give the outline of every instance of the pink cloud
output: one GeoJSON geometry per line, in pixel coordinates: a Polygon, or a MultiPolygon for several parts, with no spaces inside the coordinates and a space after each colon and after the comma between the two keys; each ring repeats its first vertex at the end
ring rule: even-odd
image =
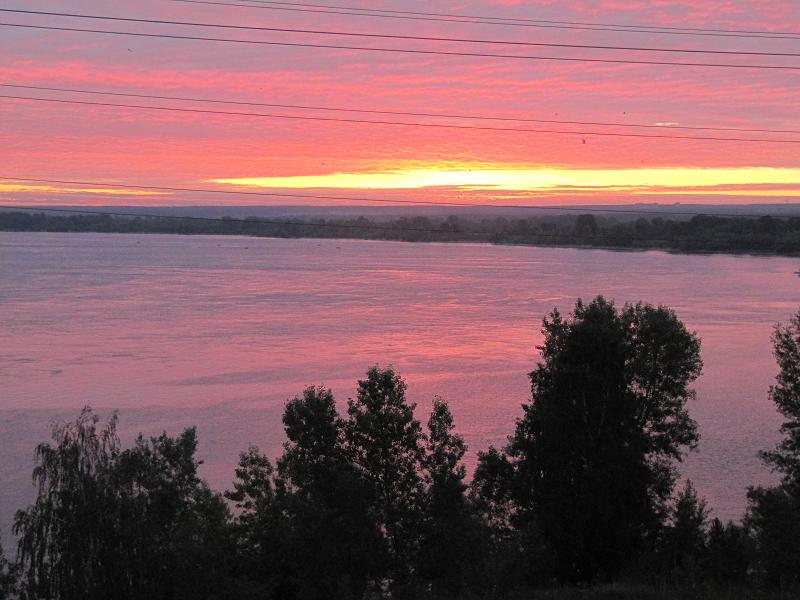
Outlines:
{"type": "MultiPolygon", "coordinates": [[[[305,49],[257,49],[187,42],[180,43],[1,30],[6,51],[0,60],[0,80],[5,82],[212,98],[422,112],[447,112],[532,118],[640,123],[677,122],[690,125],[800,129],[800,93],[793,73],[500,60],[391,55],[305,49]]],[[[280,121],[0,100],[0,118],[3,122],[0,156],[6,170],[32,175],[121,180],[142,177],[154,182],[195,181],[221,177],[305,174],[370,168],[376,164],[407,161],[569,165],[574,167],[697,166],[797,166],[800,160],[793,147],[759,144],[618,139],[583,136],[445,130],[324,122],[280,121]]],[[[133,10],[86,0],[80,10],[102,14],[131,14],[235,23],[255,23],[439,35],[614,44],[678,45],[682,47],[767,49],[787,47],[785,42],[767,40],[683,39],[598,32],[491,27],[306,15],[245,9],[224,11],[210,7],[187,14],[185,7],[147,0],[133,10]]],[[[590,3],[498,1],[446,3],[435,10],[565,20],[781,30],[800,19],[796,2],[732,2],[608,0],[590,3]]],[[[432,10],[428,3],[408,0],[404,10],[432,10]]],[[[34,8],[50,6],[39,0],[28,3],[34,8]]]]}

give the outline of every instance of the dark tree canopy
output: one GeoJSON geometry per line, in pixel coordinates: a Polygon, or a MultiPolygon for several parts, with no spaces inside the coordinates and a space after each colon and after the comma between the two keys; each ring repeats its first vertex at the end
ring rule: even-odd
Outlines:
{"type": "Polygon", "coordinates": [[[522,522],[536,523],[556,555],[558,578],[569,581],[592,580],[599,571],[611,578],[639,552],[646,537],[664,521],[667,501],[675,484],[674,462],[698,440],[696,426],[686,410],[686,401],[694,396],[688,385],[700,374],[699,342],[669,309],[647,305],[626,305],[621,311],[600,296],[588,304],[578,301],[570,318],[565,319],[555,310],[543,323],[542,361],[531,374],[532,402],[527,405],[506,451],[516,471],[512,489],[522,522]]]}
{"type": "Polygon", "coordinates": [[[776,382],[770,389],[770,396],[780,414],[786,419],[781,428],[784,438],[775,450],[761,453],[765,462],[782,474],[781,484],[775,487],[751,488],[748,493],[749,503],[747,522],[750,528],[755,532],[759,547],[760,566],[767,581],[774,585],[790,583],[800,584],[800,492],[800,310],[787,324],[776,326],[773,336],[774,353],[779,369],[776,382]]]}
{"type": "Polygon", "coordinates": [[[2,543],[0,543],[0,600],[6,600],[12,598],[16,590],[16,569],[14,564],[10,562],[4,553],[2,543]]]}
{"type": "Polygon", "coordinates": [[[781,428],[785,438],[775,450],[763,454],[766,461],[783,474],[785,483],[795,486],[800,486],[800,311],[785,325],[778,325],[775,329],[773,336],[774,354],[777,360],[779,370],[776,383],[770,388],[770,397],[785,420],[781,428]]]}
{"type": "Polygon", "coordinates": [[[19,564],[24,594],[38,599],[163,598],[198,598],[221,597],[226,585],[224,576],[227,547],[227,508],[219,496],[211,492],[197,474],[195,429],[189,429],[174,439],[165,434],[148,440],[140,436],[132,448],[121,450],[114,416],[104,428],[98,429],[98,417],[86,408],[75,422],[55,426],[52,443],[38,446],[34,477],[39,493],[33,506],[16,514],[15,531],[19,536],[19,564]]]}
{"type": "Polygon", "coordinates": [[[755,543],[751,533],[744,526],[731,522],[724,524],[716,517],[711,522],[707,532],[706,549],[703,566],[704,571],[711,580],[718,584],[730,585],[743,583],[751,572],[755,554],[755,543]]]}
{"type": "Polygon", "coordinates": [[[405,401],[406,384],[391,368],[383,369],[374,366],[367,373],[366,379],[359,381],[357,397],[348,401],[347,420],[343,426],[347,449],[358,472],[365,477],[370,487],[371,501],[371,512],[381,530],[385,531],[391,563],[388,576],[391,581],[403,584],[410,575],[409,568],[413,563],[421,515],[419,509],[423,495],[423,481],[420,467],[424,461],[421,424],[414,417],[414,405],[405,401]]]}
{"type": "Polygon", "coordinates": [[[283,418],[287,439],[275,470],[267,458],[253,448],[241,455],[233,490],[226,493],[226,497],[237,504],[238,514],[234,523],[241,557],[238,561],[248,582],[250,595],[268,598],[360,598],[372,580],[380,577],[386,554],[380,534],[369,512],[369,487],[351,463],[343,445],[342,422],[339,418],[331,391],[309,386],[302,395],[286,402],[283,418]]]}
{"type": "Polygon", "coordinates": [[[670,522],[663,534],[664,539],[662,543],[665,552],[666,570],[669,577],[673,578],[678,574],[693,576],[695,572],[699,570],[704,551],[708,525],[708,512],[705,501],[699,497],[691,481],[687,481],[684,487],[678,494],[670,512],[670,522]]]}
{"type": "Polygon", "coordinates": [[[417,559],[419,575],[425,580],[432,582],[431,586],[446,597],[460,597],[471,577],[468,565],[478,563],[476,553],[480,551],[476,519],[466,496],[467,487],[464,481],[466,470],[462,462],[466,447],[462,437],[454,432],[454,421],[447,402],[438,397],[433,400],[431,413],[427,426],[428,431],[423,466],[425,488],[422,505],[424,520],[421,529],[420,549],[417,559]]]}
{"type": "Polygon", "coordinates": [[[360,597],[371,582],[380,577],[386,558],[386,549],[378,528],[370,513],[370,489],[367,480],[354,466],[344,445],[343,423],[338,415],[331,391],[320,387],[308,387],[302,396],[286,403],[283,420],[288,440],[278,464],[279,475],[286,481],[290,493],[286,498],[286,512],[292,516],[292,537],[298,541],[292,552],[301,558],[296,580],[299,596],[311,598],[346,598],[360,597]]]}
{"type": "Polygon", "coordinates": [[[800,512],[800,498],[785,485],[774,487],[752,489],[747,493],[750,503],[746,519],[747,526],[754,534],[758,544],[759,566],[763,577],[770,586],[797,586],[800,582],[800,512]]]}

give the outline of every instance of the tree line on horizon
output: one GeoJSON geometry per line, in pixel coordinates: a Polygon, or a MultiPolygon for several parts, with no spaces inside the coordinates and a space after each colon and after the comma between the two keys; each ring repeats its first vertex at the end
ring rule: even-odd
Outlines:
{"type": "Polygon", "coordinates": [[[686,404],[695,396],[691,386],[701,372],[700,341],[669,308],[640,304],[619,307],[599,296],[587,304],[579,300],[567,317],[554,310],[543,322],[542,358],[530,374],[531,396],[505,446],[481,451],[470,483],[462,460],[466,449],[446,400],[434,397],[426,426],[416,419],[402,378],[391,368],[371,367],[341,413],[329,388],[309,387],[285,404],[283,420],[286,436],[282,454],[274,461],[252,446],[240,455],[231,489],[219,494],[198,475],[197,434],[193,427],[176,436],[138,437],[130,448],[121,447],[115,415],[105,424],[87,407],[75,421],[55,425],[51,442],[37,446],[33,476],[38,491],[34,503],[16,514],[17,553],[13,561],[0,557],[0,597],[49,600],[98,599],[436,599],[567,598],[678,598],[739,597],[788,598],[800,589],[800,311],[785,325],[777,325],[772,339],[780,373],[769,395],[786,420],[781,445],[762,454],[766,463],[783,477],[775,486],[749,488],[747,517],[740,524],[713,519],[690,482],[678,485],[680,460],[700,437],[686,404]],[[627,595],[588,595],[602,583],[622,581],[644,586],[627,595]]]}
{"type": "Polygon", "coordinates": [[[278,218],[265,221],[256,217],[207,219],[117,216],[102,214],[56,215],[24,211],[12,212],[0,211],[0,231],[24,231],[241,235],[263,237],[357,239],[420,242],[478,242],[498,244],[605,247],[628,249],[660,249],[684,252],[747,252],[792,255],[800,255],[800,217],[749,217],[697,215],[689,219],[640,216],[629,219],[589,214],[547,216],[478,218],[451,216],[444,218],[414,216],[375,220],[363,216],[350,218],[288,219],[278,218]]]}

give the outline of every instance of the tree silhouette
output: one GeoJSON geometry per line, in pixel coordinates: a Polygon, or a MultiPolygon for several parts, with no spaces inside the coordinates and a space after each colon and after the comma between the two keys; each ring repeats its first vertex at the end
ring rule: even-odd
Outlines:
{"type": "Polygon", "coordinates": [[[268,458],[260,453],[257,447],[251,447],[240,454],[232,490],[225,491],[224,496],[235,505],[235,517],[233,524],[233,532],[235,540],[234,573],[244,596],[260,598],[290,597],[294,588],[291,580],[295,563],[288,553],[291,533],[290,524],[284,512],[285,483],[277,477],[274,468],[268,458]]]}
{"type": "Polygon", "coordinates": [[[14,529],[20,538],[18,556],[23,596],[40,599],[163,598],[222,598],[227,588],[225,557],[228,549],[227,508],[197,475],[196,436],[193,428],[174,438],[164,435],[147,440],[140,436],[132,449],[121,451],[116,429],[116,416],[98,430],[98,417],[86,408],[75,422],[55,425],[52,444],[40,444],[33,476],[39,487],[34,505],[16,514],[14,529]]]}
{"type": "Polygon", "coordinates": [[[290,493],[286,496],[286,509],[291,518],[293,529],[291,535],[297,542],[292,551],[298,564],[295,580],[300,598],[339,598],[343,600],[361,597],[369,584],[381,574],[381,567],[386,561],[386,547],[370,511],[370,489],[364,476],[355,468],[344,445],[343,424],[339,417],[331,391],[320,387],[308,387],[302,396],[289,401],[285,408],[283,419],[288,440],[278,464],[278,471],[287,484],[290,493]]]}
{"type": "Polygon", "coordinates": [[[16,592],[16,570],[15,566],[9,562],[3,551],[2,543],[0,543],[0,600],[6,600],[12,598],[16,592]]]}
{"type": "Polygon", "coordinates": [[[663,544],[665,552],[667,574],[670,579],[679,576],[697,577],[699,573],[701,560],[705,550],[708,522],[708,512],[705,501],[698,496],[691,481],[687,481],[684,487],[678,494],[671,511],[670,525],[665,529],[663,544]]]}
{"type": "Polygon", "coordinates": [[[708,531],[704,564],[704,571],[711,580],[719,584],[742,584],[746,580],[755,558],[755,543],[747,529],[732,522],[725,524],[716,518],[711,521],[708,531]]]}
{"type": "Polygon", "coordinates": [[[772,451],[761,453],[764,459],[783,475],[785,484],[793,488],[794,492],[800,492],[800,311],[790,319],[789,324],[776,326],[773,336],[774,352],[779,368],[776,383],[770,389],[770,398],[786,421],[782,424],[781,431],[785,437],[778,447],[772,451]]]}
{"type": "Polygon", "coordinates": [[[390,586],[399,587],[407,583],[417,550],[420,526],[423,485],[420,467],[423,463],[422,433],[420,423],[413,416],[415,405],[407,403],[405,396],[406,384],[391,368],[383,369],[374,367],[368,370],[366,379],[359,381],[357,397],[348,401],[348,417],[344,425],[344,435],[347,449],[355,466],[370,486],[371,501],[370,512],[387,541],[390,560],[387,575],[390,586]]]}
{"type": "Polygon", "coordinates": [[[611,579],[641,550],[647,537],[653,535],[666,517],[666,504],[675,483],[674,461],[681,459],[683,450],[697,442],[696,426],[684,407],[693,394],[688,385],[700,374],[699,342],[669,309],[638,304],[619,310],[600,296],[587,305],[578,300],[570,319],[565,319],[555,310],[543,323],[542,361],[531,374],[532,402],[526,406],[506,451],[515,471],[511,489],[517,509],[517,526],[530,532],[540,531],[555,554],[557,575],[561,581],[592,581],[599,572],[611,579]]]}
{"type": "Polygon", "coordinates": [[[773,335],[774,352],[779,369],[775,385],[770,388],[770,397],[785,420],[780,431],[786,436],[774,450],[761,453],[763,460],[782,475],[781,485],[769,488],[751,488],[748,492],[749,506],[746,521],[755,534],[758,545],[760,563],[766,580],[773,585],[784,585],[800,583],[800,480],[800,310],[784,325],[777,325],[773,335]]]}
{"type": "Polygon", "coordinates": [[[461,436],[454,433],[453,417],[446,401],[438,397],[433,400],[431,413],[427,426],[428,432],[423,465],[425,490],[423,499],[424,519],[418,560],[420,577],[431,584],[433,597],[457,598],[461,596],[470,578],[470,565],[476,565],[479,532],[472,508],[467,499],[465,482],[466,470],[462,462],[466,447],[461,436]]]}

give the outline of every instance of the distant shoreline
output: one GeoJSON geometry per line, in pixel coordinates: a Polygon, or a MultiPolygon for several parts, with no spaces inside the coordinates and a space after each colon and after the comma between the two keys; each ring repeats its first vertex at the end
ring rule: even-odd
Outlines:
{"type": "Polygon", "coordinates": [[[262,235],[207,233],[140,232],[128,231],[124,232],[102,231],[66,231],[43,230],[30,231],[0,229],[0,233],[30,233],[47,234],[51,233],[117,235],[137,235],[158,236],[163,235],[193,237],[228,237],[246,239],[287,240],[307,240],[359,242],[410,244],[443,245],[461,245],[503,247],[522,247],[555,249],[594,250],[629,253],[634,252],[660,252],[677,255],[711,256],[716,255],[767,257],[800,257],[800,251],[795,254],[780,254],[773,252],[741,251],[684,251],[655,246],[649,247],[640,246],[630,247],[578,244],[519,243],[461,240],[452,240],[448,241],[434,240],[417,241],[394,239],[369,239],[353,237],[272,236],[262,235]]]}
{"type": "Polygon", "coordinates": [[[285,239],[314,239],[487,244],[492,245],[637,251],[661,251],[680,254],[721,254],[767,256],[800,256],[800,218],[697,216],[682,220],[660,217],[621,221],[615,218],[587,214],[544,216],[511,219],[501,217],[477,219],[452,216],[441,218],[413,216],[376,221],[363,217],[327,219],[279,219],[175,216],[117,216],[105,214],[84,214],[54,215],[29,211],[0,211],[0,231],[15,232],[211,235],[257,237],[285,239]]]}

